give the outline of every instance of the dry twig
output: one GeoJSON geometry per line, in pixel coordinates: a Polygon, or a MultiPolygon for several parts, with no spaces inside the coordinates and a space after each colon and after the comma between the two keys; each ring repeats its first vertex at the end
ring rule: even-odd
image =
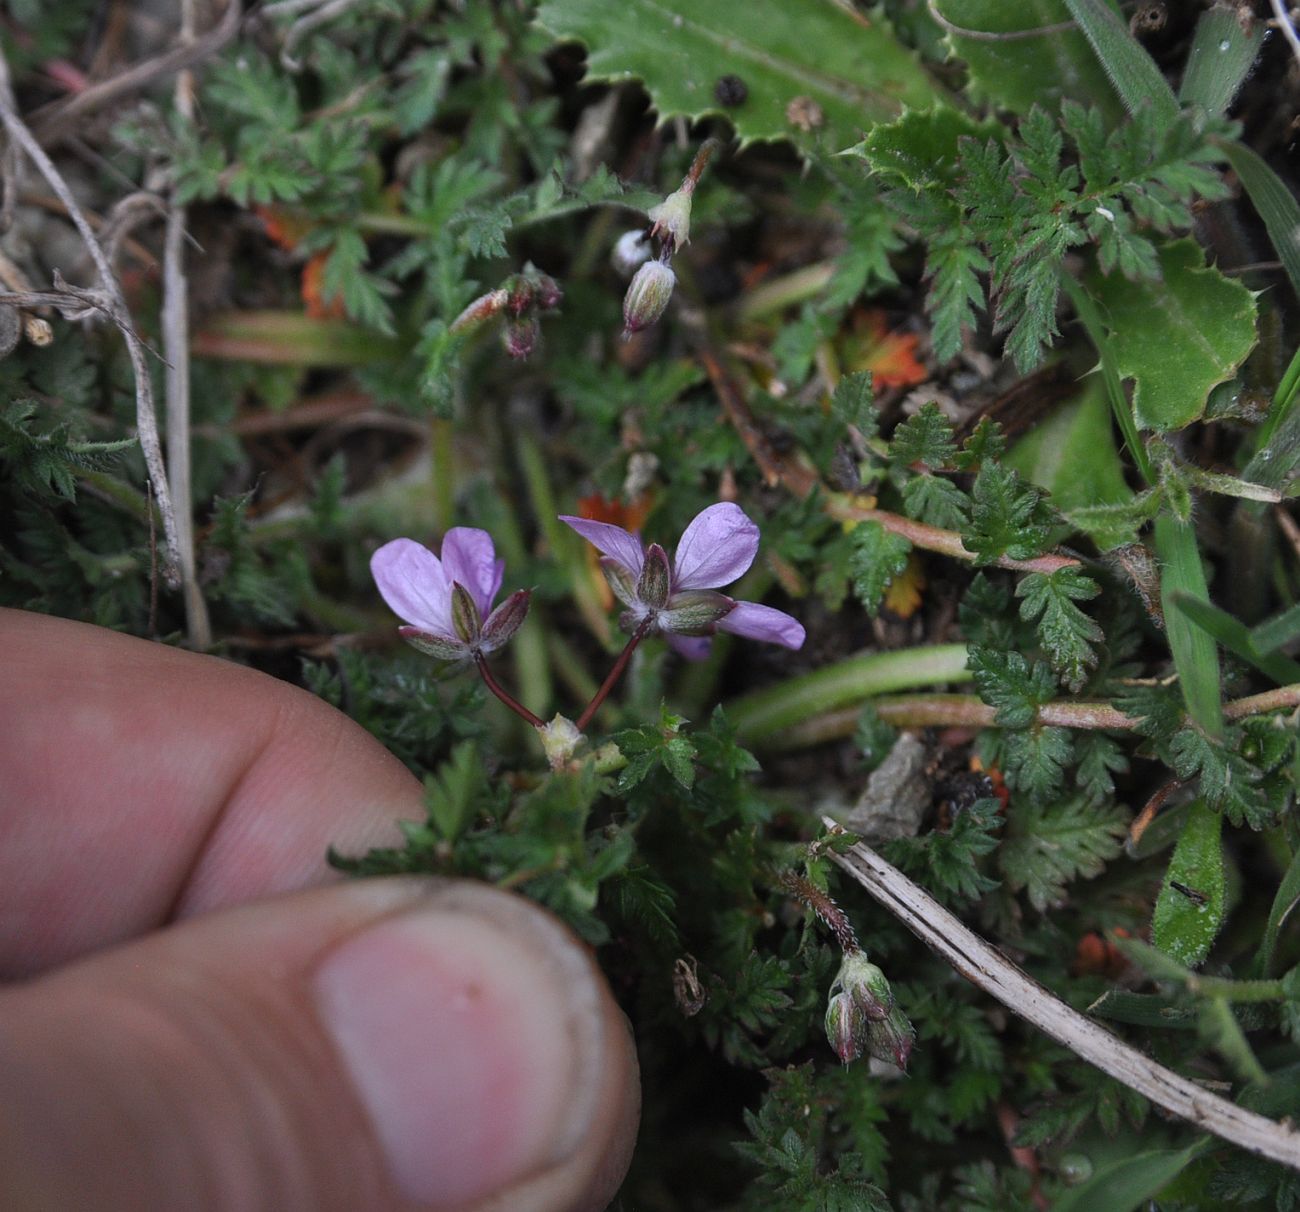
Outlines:
{"type": "MultiPolygon", "coordinates": [[[[1091,1064],[1173,1114],[1243,1149],[1300,1170],[1300,1136],[1291,1127],[1244,1109],[1155,1062],[1094,1021],[1071,1008],[982,939],[923,890],[861,842],[842,855],[831,854],[832,859],[884,907],[963,977],[1091,1064]]],[[[827,817],[824,822],[832,832],[844,832],[827,817]]]]}
{"type": "Polygon", "coordinates": [[[167,553],[163,571],[170,584],[178,584],[177,565],[179,548],[176,519],[164,469],[146,348],[134,328],[122,289],[105,254],[66,181],[17,112],[7,60],[0,51],[0,117],[10,141],[31,160],[67,210],[90,255],[102,283],[99,291],[84,291],[56,280],[56,288],[83,300],[87,306],[106,312],[125,338],[135,380],[137,429],[148,473],[162,516],[167,553]]]}
{"type": "MultiPolygon", "coordinates": [[[[184,267],[186,209],[174,202],[167,208],[164,247],[162,334],[166,366],[165,389],[167,417],[167,466],[170,485],[179,508],[177,517],[178,563],[190,643],[201,651],[212,645],[211,620],[197,579],[191,493],[191,411],[188,283],[184,267]]],[[[194,79],[188,68],[177,75],[174,104],[181,121],[188,124],[193,121],[194,79]]],[[[194,0],[181,0],[180,46],[194,44],[194,0]]]]}

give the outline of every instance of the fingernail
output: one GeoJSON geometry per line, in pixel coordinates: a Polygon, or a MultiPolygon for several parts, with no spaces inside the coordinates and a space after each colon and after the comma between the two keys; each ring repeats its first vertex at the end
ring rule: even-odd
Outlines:
{"type": "Polygon", "coordinates": [[[561,1162],[577,1149],[594,1115],[603,1028],[600,994],[592,964],[580,946],[558,922],[518,898],[478,885],[454,883],[438,887],[411,909],[386,918],[344,941],[324,958],[313,979],[318,1015],[337,1048],[386,1158],[393,1183],[408,1200],[447,1207],[480,1199],[561,1162]]]}

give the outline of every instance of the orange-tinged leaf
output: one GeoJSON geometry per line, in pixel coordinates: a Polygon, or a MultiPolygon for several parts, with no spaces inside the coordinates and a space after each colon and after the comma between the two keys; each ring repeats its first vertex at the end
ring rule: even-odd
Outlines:
{"type": "Polygon", "coordinates": [[[844,362],[847,369],[855,371],[871,371],[875,387],[909,387],[923,382],[928,376],[927,369],[914,355],[920,339],[915,333],[889,332],[884,311],[873,309],[856,315],[844,362]]]}
{"type": "Polygon", "coordinates": [[[309,259],[303,267],[301,283],[301,293],[307,316],[318,319],[341,319],[346,315],[343,300],[339,295],[328,301],[323,298],[322,287],[324,272],[328,254],[319,253],[309,259]]]}
{"type": "Polygon", "coordinates": [[[886,590],[883,599],[883,606],[902,619],[908,619],[919,607],[922,600],[922,591],[926,584],[924,573],[916,554],[912,552],[904,569],[891,583],[886,590]]]}
{"type": "Polygon", "coordinates": [[[261,221],[268,237],[274,242],[287,250],[293,250],[314,226],[312,220],[304,213],[274,206],[255,205],[252,209],[261,221]]]}

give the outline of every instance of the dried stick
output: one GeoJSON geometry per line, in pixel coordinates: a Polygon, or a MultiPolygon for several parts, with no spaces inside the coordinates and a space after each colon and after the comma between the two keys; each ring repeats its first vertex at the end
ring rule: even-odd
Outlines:
{"type": "MultiPolygon", "coordinates": [[[[173,201],[167,211],[165,231],[162,309],[162,335],[165,363],[165,394],[167,417],[167,467],[170,486],[177,506],[177,555],[189,640],[196,649],[205,650],[212,645],[211,620],[197,579],[191,493],[191,412],[188,284],[184,267],[186,209],[173,201]]],[[[194,74],[186,68],[178,73],[173,97],[178,116],[187,125],[193,121],[194,97],[194,74]]],[[[181,0],[180,46],[194,44],[194,0],[181,0]]]]}
{"type": "Polygon", "coordinates": [[[1275,15],[1274,23],[1282,32],[1284,38],[1290,46],[1295,57],[1300,61],[1300,40],[1283,0],[1271,0],[1271,6],[1275,15]]]}
{"type": "MultiPolygon", "coordinates": [[[[843,855],[829,856],[876,900],[962,976],[1083,1059],[1176,1116],[1239,1147],[1300,1170],[1300,1135],[1285,1125],[1247,1110],[1158,1064],[1095,1022],[1071,1008],[967,927],[927,893],[865,845],[858,843],[843,855]]],[[[834,821],[823,818],[831,832],[844,832],[834,821]]]]}
{"type": "Polygon", "coordinates": [[[87,116],[129,94],[144,88],[154,81],[197,63],[217,52],[237,34],[240,25],[241,7],[238,0],[227,0],[227,6],[218,25],[204,35],[154,58],[140,63],[71,97],[43,106],[32,115],[32,127],[42,144],[51,145],[57,142],[87,116]]]}
{"type": "Polygon", "coordinates": [[[90,255],[101,280],[102,299],[93,304],[105,310],[125,338],[135,380],[137,430],[149,477],[161,512],[167,553],[162,570],[170,585],[178,584],[177,564],[179,547],[175,513],[165,474],[145,345],[135,330],[121,287],[104,252],[67,183],[17,112],[7,60],[0,51],[0,118],[10,139],[35,165],[66,209],[90,255]]]}

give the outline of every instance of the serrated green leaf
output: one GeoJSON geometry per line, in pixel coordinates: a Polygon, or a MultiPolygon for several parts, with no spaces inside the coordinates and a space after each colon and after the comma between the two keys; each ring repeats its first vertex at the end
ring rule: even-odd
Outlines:
{"type": "Polygon", "coordinates": [[[937,0],[936,7],[941,17],[959,29],[947,32],[947,41],[955,54],[966,62],[970,73],[970,89],[977,95],[1013,112],[1026,113],[1035,105],[1057,106],[1063,98],[1109,105],[1115,118],[1121,110],[1111,93],[1108,81],[1084,35],[1074,26],[1063,0],[1025,0],[1011,5],[1002,0],[937,0]],[[1024,36],[999,39],[962,35],[961,29],[977,34],[1014,34],[1024,32],[1024,36]]]}
{"type": "Polygon", "coordinates": [[[992,563],[1004,555],[1017,559],[1029,559],[1041,554],[1049,546],[1052,512],[1043,500],[1041,491],[1020,479],[1016,472],[1000,463],[986,461],[981,466],[972,489],[972,511],[970,524],[962,532],[963,545],[976,556],[976,565],[992,563]]]}
{"type": "Polygon", "coordinates": [[[1000,726],[1015,729],[1028,728],[1035,720],[1037,707],[1051,699],[1056,690],[1056,682],[1047,666],[1041,662],[1030,663],[1020,652],[972,645],[967,659],[981,699],[996,709],[996,721],[1000,726]]]}
{"type": "Polygon", "coordinates": [[[1067,566],[1050,573],[1028,573],[1017,586],[1016,595],[1023,599],[1020,610],[1022,619],[1036,622],[1041,641],[1054,669],[1071,691],[1077,693],[1085,683],[1089,670],[1097,664],[1095,646],[1105,638],[1099,625],[1075,605],[1076,601],[1090,600],[1100,592],[1099,586],[1076,567],[1067,566]]]}
{"type": "Polygon", "coordinates": [[[915,414],[897,426],[892,436],[890,448],[891,462],[906,467],[916,462],[933,469],[943,468],[950,462],[956,450],[952,425],[935,401],[929,401],[915,414]]]}
{"type": "Polygon", "coordinates": [[[953,108],[938,107],[922,111],[908,110],[896,121],[876,125],[862,142],[850,150],[864,158],[875,173],[915,191],[947,186],[955,178],[961,139],[972,138],[982,142],[1001,139],[1005,133],[1003,125],[990,119],[979,121],[953,108]]]}
{"type": "Polygon", "coordinates": [[[1188,968],[1195,968],[1203,962],[1223,923],[1226,881],[1221,839],[1222,816],[1198,800],[1191,807],[1165,876],[1153,913],[1152,938],[1156,947],[1188,968]]]}
{"type": "Polygon", "coordinates": [[[896,117],[903,106],[924,109],[942,100],[913,53],[895,39],[886,21],[864,19],[831,0],[808,0],[793,6],[778,0],[711,0],[706,6],[684,0],[633,0],[618,6],[603,0],[544,0],[537,13],[538,24],[559,39],[579,41],[588,47],[587,78],[597,80],[643,79],[662,122],[680,115],[692,120],[718,113],[733,123],[742,145],[757,140],[793,139],[797,144],[821,141],[837,152],[859,139],[864,128],[896,117]],[[820,109],[824,124],[807,132],[790,122],[786,108],[798,98],[809,98],[820,109]],[[716,80],[730,73],[747,84],[747,97],[739,106],[723,107],[713,95],[716,80]]]}
{"type": "Polygon", "coordinates": [[[886,530],[877,521],[863,521],[855,526],[850,536],[853,547],[848,564],[855,594],[869,614],[878,610],[884,591],[906,567],[911,545],[905,538],[886,530]]]}
{"type": "Polygon", "coordinates": [[[1117,856],[1127,829],[1126,811],[1116,804],[1088,805],[1076,797],[1051,804],[1013,803],[1005,839],[998,853],[1001,868],[1012,890],[1026,889],[1034,908],[1043,911],[1064,899],[1066,883],[1076,878],[1091,878],[1101,873],[1107,861],[1117,856]]]}
{"type": "Polygon", "coordinates": [[[1118,275],[1094,276],[1091,288],[1106,310],[1111,344],[1120,376],[1134,379],[1133,410],[1139,427],[1161,431],[1179,429],[1202,417],[1211,388],[1231,378],[1255,345],[1255,304],[1250,290],[1205,263],[1201,247],[1190,239],[1163,244],[1158,251],[1162,280],[1154,282],[1131,282],[1118,275]]]}
{"type": "Polygon", "coordinates": [[[856,427],[866,440],[874,437],[877,431],[878,415],[873,402],[872,376],[870,372],[862,371],[844,375],[836,386],[832,396],[831,405],[835,416],[844,424],[856,427]]]}

